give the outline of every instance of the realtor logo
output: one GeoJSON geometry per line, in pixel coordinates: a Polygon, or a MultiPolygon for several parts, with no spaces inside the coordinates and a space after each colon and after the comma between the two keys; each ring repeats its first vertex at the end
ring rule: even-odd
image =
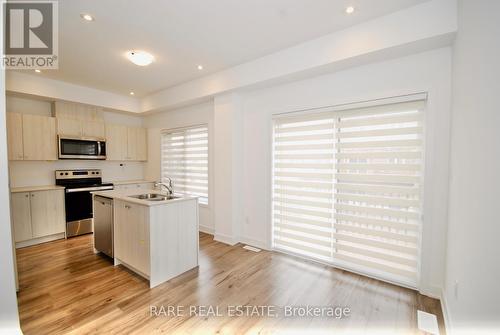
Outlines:
{"type": "Polygon", "coordinates": [[[2,64],[5,69],[58,69],[58,41],[57,34],[58,32],[57,1],[10,1],[7,3],[3,3],[5,19],[4,33],[5,33],[4,39],[5,43],[4,47],[5,53],[2,64]]]}

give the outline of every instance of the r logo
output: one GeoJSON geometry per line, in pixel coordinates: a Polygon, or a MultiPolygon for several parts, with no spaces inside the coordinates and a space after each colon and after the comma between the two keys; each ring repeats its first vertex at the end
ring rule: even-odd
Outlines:
{"type": "Polygon", "coordinates": [[[54,21],[53,10],[54,3],[50,2],[13,2],[5,3],[5,13],[6,17],[5,26],[5,55],[52,55],[54,43],[53,25],[54,21]]]}

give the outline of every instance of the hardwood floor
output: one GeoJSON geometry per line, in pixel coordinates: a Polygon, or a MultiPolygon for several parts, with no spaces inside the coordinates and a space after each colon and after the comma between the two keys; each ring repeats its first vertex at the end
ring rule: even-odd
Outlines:
{"type": "Polygon", "coordinates": [[[382,333],[417,334],[416,310],[420,309],[437,315],[442,320],[439,301],[419,295],[414,291],[278,253],[264,251],[257,253],[243,249],[240,245],[232,247],[213,241],[210,235],[200,234],[200,266],[151,290],[145,280],[122,267],[113,267],[110,259],[93,253],[91,235],[53,242],[17,250],[20,289],[18,297],[21,326],[24,334],[149,334],[153,333],[194,334],[278,334],[301,333],[304,328],[309,333],[382,333]],[[350,308],[350,316],[340,319],[333,317],[285,317],[283,308],[288,305],[299,306],[338,306],[350,308]],[[274,305],[279,317],[264,317],[254,316],[242,317],[228,316],[227,307],[233,305],[274,305]],[[224,316],[190,315],[189,306],[211,306],[219,306],[219,312],[224,316]],[[184,306],[184,311],[177,316],[154,316],[149,312],[152,305],[159,311],[168,311],[168,306],[184,306]]]}

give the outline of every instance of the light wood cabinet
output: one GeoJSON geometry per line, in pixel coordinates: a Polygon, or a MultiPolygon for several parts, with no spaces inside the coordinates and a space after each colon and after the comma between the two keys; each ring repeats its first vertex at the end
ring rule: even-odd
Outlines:
{"type": "Polygon", "coordinates": [[[114,160],[147,161],[147,131],[145,128],[133,127],[129,127],[117,125],[106,125],[106,140],[107,160],[114,160]]]}
{"type": "Polygon", "coordinates": [[[105,127],[104,122],[98,121],[82,121],[82,132],[84,137],[98,138],[103,139],[105,138],[105,127]]]}
{"type": "Polygon", "coordinates": [[[78,137],[96,138],[105,139],[105,129],[104,122],[100,121],[96,121],[82,120],[66,118],[57,118],[57,131],[59,136],[78,137]]]}
{"type": "Polygon", "coordinates": [[[57,160],[57,143],[55,118],[46,116],[15,113],[7,113],[7,124],[8,144],[9,160],[57,160]]]}
{"type": "Polygon", "coordinates": [[[11,212],[13,224],[14,232],[14,236],[15,242],[19,242],[28,240],[32,238],[31,212],[30,209],[30,192],[23,192],[21,193],[12,193],[11,200],[11,212]]]}
{"type": "Polygon", "coordinates": [[[129,160],[133,160],[137,158],[139,156],[137,155],[138,149],[138,133],[137,128],[129,128],[131,127],[127,128],[127,157],[125,157],[129,160]]]}
{"type": "Polygon", "coordinates": [[[57,133],[61,136],[106,139],[107,159],[117,161],[147,161],[147,129],[139,127],[130,127],[119,125],[106,124],[101,120],[81,120],[63,117],[56,118],[38,115],[32,115],[16,113],[7,113],[7,124],[8,140],[9,160],[58,160],[57,133]]]}
{"type": "Polygon", "coordinates": [[[106,127],[106,142],[107,160],[114,160],[121,161],[126,160],[127,152],[127,127],[119,125],[112,125],[108,124],[106,127]]]}
{"type": "Polygon", "coordinates": [[[115,265],[122,264],[150,280],[150,288],[154,287],[193,268],[198,265],[198,242],[199,238],[198,227],[198,203],[196,198],[169,202],[153,206],[143,205],[120,199],[114,198],[114,251],[115,265]]]}
{"type": "Polygon", "coordinates": [[[11,196],[11,208],[15,242],[21,242],[65,232],[64,190],[60,189],[58,190],[52,190],[12,193],[11,196]]]}
{"type": "Polygon", "coordinates": [[[143,128],[137,128],[136,141],[136,159],[140,161],[146,161],[147,159],[147,129],[143,128]]]}
{"type": "Polygon", "coordinates": [[[22,114],[18,113],[6,113],[7,121],[7,128],[8,150],[8,160],[23,160],[24,157],[23,144],[22,114]]]}
{"type": "Polygon", "coordinates": [[[149,225],[148,220],[148,208],[144,206],[134,204],[118,200],[114,200],[114,205],[114,242],[115,248],[114,253],[114,257],[125,263],[148,277],[150,273],[149,225]]]}
{"type": "Polygon", "coordinates": [[[82,135],[82,129],[80,121],[76,119],[62,118],[57,118],[57,131],[58,135],[62,136],[73,137],[81,137],[82,135]]]}
{"type": "Polygon", "coordinates": [[[23,140],[23,154],[24,160],[57,160],[57,147],[56,124],[55,118],[43,116],[23,114],[22,116],[23,140]]]}
{"type": "Polygon", "coordinates": [[[31,215],[33,238],[41,237],[63,232],[65,231],[64,199],[64,191],[60,190],[47,190],[49,191],[30,192],[31,200],[31,215]]]}

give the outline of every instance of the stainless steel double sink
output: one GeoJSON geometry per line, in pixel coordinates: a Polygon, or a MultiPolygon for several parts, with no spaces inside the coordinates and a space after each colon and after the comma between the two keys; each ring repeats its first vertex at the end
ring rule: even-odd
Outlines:
{"type": "Polygon", "coordinates": [[[178,196],[166,195],[159,194],[155,193],[148,193],[146,194],[134,195],[130,196],[130,197],[142,200],[151,201],[161,201],[177,199],[179,198],[178,196]]]}

